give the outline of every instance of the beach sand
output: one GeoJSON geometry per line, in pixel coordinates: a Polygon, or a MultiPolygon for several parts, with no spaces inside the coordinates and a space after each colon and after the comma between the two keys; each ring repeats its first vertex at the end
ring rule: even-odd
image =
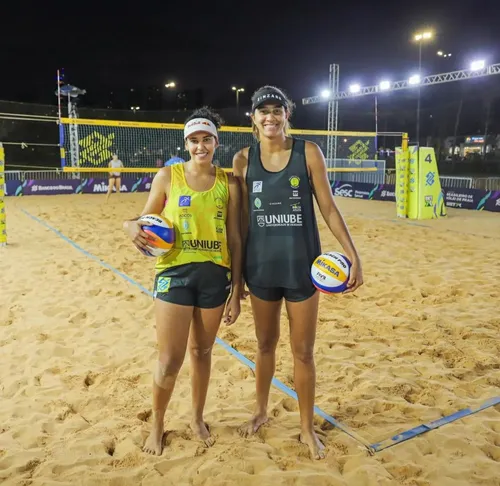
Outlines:
{"type": "MultiPolygon", "coordinates": [[[[113,195],[106,206],[103,195],[39,196],[6,199],[9,247],[0,250],[0,484],[5,485],[259,485],[449,486],[500,485],[500,407],[492,407],[370,456],[362,444],[317,415],[314,421],[328,452],[324,461],[311,461],[306,447],[298,443],[299,415],[297,402],[273,386],[270,401],[271,420],[251,439],[241,439],[236,430],[252,413],[255,396],[253,371],[216,343],[205,417],[217,441],[209,450],[192,438],[189,427],[191,405],[188,355],[181,371],[167,415],[167,440],[162,457],[149,456],[140,451],[150,427],[152,370],[156,357],[153,300],[138,287],[153,288],[153,262],[136,251],[121,229],[122,221],[140,214],[148,194],[113,195]],[[26,214],[23,210],[51,225],[77,244],[86,254],[26,214]]],[[[363,260],[365,285],[351,296],[321,296],[316,349],[317,405],[371,444],[500,395],[500,263],[499,256],[500,214],[449,209],[447,220],[413,222],[396,220],[394,203],[337,198],[363,260]]],[[[249,303],[245,301],[237,324],[219,329],[219,337],[251,360],[255,358],[256,342],[249,303]]],[[[284,310],[275,378],[293,389],[293,373],[286,317],[284,310]]],[[[323,250],[341,250],[319,216],[323,250]]]]}

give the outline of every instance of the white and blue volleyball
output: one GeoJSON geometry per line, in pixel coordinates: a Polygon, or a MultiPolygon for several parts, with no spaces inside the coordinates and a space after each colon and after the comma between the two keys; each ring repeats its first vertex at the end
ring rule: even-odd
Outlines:
{"type": "Polygon", "coordinates": [[[150,223],[152,224],[142,226],[142,229],[148,236],[149,241],[148,250],[140,250],[144,255],[152,257],[158,257],[166,254],[173,248],[175,241],[175,231],[174,226],[171,221],[164,217],[156,214],[148,214],[139,218],[139,223],[144,222],[150,223]]]}
{"type": "Polygon", "coordinates": [[[314,261],[311,267],[311,278],[314,285],[319,291],[329,294],[342,292],[347,289],[347,285],[349,278],[351,263],[344,254],[336,252],[326,252],[317,257],[314,261]]]}

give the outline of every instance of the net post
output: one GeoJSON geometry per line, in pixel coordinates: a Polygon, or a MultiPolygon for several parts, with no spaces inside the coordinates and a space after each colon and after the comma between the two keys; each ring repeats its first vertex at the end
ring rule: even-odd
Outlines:
{"type": "Polygon", "coordinates": [[[64,124],[63,122],[60,118],[58,122],[59,126],[59,142],[60,152],[61,164],[61,168],[64,168],[66,165],[66,155],[64,145],[64,124]]]}
{"type": "Polygon", "coordinates": [[[396,201],[396,216],[399,218],[407,218],[409,214],[409,200],[410,198],[408,193],[409,189],[410,171],[410,156],[408,146],[409,138],[407,133],[403,133],[402,136],[401,147],[395,147],[396,167],[395,195],[396,201]]]}
{"type": "Polygon", "coordinates": [[[4,195],[5,197],[5,154],[2,143],[0,141],[0,247],[6,246],[7,242],[6,217],[5,200],[4,195]]]}

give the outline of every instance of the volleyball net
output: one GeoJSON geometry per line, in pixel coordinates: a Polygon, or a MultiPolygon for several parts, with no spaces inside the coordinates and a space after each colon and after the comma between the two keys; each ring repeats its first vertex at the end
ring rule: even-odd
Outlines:
{"type": "MultiPolygon", "coordinates": [[[[173,156],[187,160],[189,155],[185,148],[183,137],[184,124],[170,124],[86,119],[79,118],[61,118],[59,133],[61,152],[61,165],[66,172],[109,172],[108,164],[115,153],[122,162],[125,168],[112,170],[119,172],[156,172],[173,156]]],[[[328,140],[335,136],[337,140],[337,155],[335,159],[327,159],[329,171],[334,174],[346,172],[379,172],[383,179],[385,164],[375,164],[376,152],[376,132],[331,132],[324,130],[311,130],[291,129],[290,134],[316,143],[326,156],[328,140]]],[[[219,130],[219,146],[214,155],[214,163],[225,169],[231,169],[233,157],[236,152],[254,142],[251,127],[236,127],[226,126],[219,130]]]]}

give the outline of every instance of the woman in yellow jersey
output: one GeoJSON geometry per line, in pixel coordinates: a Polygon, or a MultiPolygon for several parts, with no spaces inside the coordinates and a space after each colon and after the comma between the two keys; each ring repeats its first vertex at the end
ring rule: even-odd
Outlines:
{"type": "MultiPolygon", "coordinates": [[[[191,427],[195,435],[203,440],[208,447],[213,441],[203,415],[210,375],[212,347],[223,316],[227,325],[234,323],[240,313],[241,271],[242,249],[240,231],[240,195],[238,181],[212,163],[215,150],[219,146],[217,129],[221,122],[219,116],[205,107],[196,111],[187,119],[184,129],[185,146],[191,157],[188,162],[162,168],[154,178],[149,196],[142,214],[161,214],[174,222],[176,235],[174,250],[157,259],[154,294],[157,338],[159,354],[154,375],[153,390],[153,418],[152,431],[145,443],[143,451],[160,456],[163,447],[164,417],[188,346],[190,351],[193,412],[191,427]]],[[[147,234],[142,231],[136,219],[123,224],[127,233],[138,248],[147,248],[147,234]]]]}

